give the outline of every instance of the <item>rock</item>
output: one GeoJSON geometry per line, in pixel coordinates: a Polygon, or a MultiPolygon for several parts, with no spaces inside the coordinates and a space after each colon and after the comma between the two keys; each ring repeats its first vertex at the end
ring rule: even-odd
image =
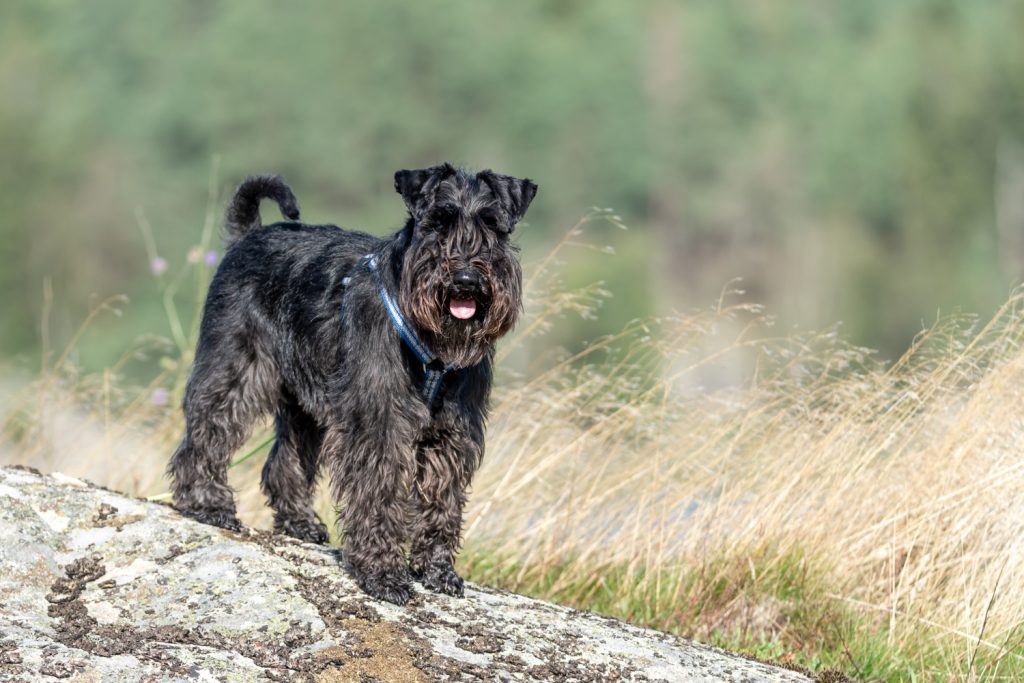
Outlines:
{"type": "Polygon", "coordinates": [[[250,529],[237,534],[182,518],[169,506],[141,501],[62,475],[46,476],[24,468],[0,468],[0,680],[209,681],[545,681],[806,681],[806,677],[665,634],[501,591],[468,584],[463,601],[420,591],[405,609],[379,602],[362,594],[340,565],[337,551],[250,529]]]}

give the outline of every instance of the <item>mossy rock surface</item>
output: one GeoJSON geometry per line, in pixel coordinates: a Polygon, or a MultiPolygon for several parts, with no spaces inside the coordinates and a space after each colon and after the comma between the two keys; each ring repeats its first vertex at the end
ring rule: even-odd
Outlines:
{"type": "Polygon", "coordinates": [[[168,506],[141,501],[59,474],[48,476],[23,468],[0,468],[0,680],[163,681],[476,681],[802,681],[803,676],[668,635],[502,591],[469,585],[461,601],[420,591],[405,609],[378,602],[360,592],[343,568],[339,552],[250,529],[236,534],[185,519],[168,506]]]}

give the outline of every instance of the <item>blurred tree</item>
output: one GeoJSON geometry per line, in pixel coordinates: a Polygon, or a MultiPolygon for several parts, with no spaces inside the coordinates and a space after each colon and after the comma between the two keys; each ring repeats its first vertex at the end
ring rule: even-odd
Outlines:
{"type": "Polygon", "coordinates": [[[749,295],[790,322],[817,327],[842,318],[854,339],[894,355],[937,308],[991,309],[1022,274],[1021,212],[1012,207],[1024,137],[1023,2],[804,0],[788,4],[565,2],[472,3],[465,0],[294,3],[234,0],[157,3],[16,0],[0,5],[0,285],[10,298],[0,314],[0,354],[30,351],[37,343],[42,279],[54,278],[56,336],[66,335],[94,295],[133,294],[136,314],[97,330],[85,347],[87,364],[106,363],[127,335],[159,330],[159,316],[134,215],[141,206],[152,221],[161,254],[178,266],[199,232],[212,156],[221,154],[224,189],[249,172],[277,169],[297,188],[307,218],[383,232],[401,221],[401,207],[389,188],[393,170],[447,159],[533,176],[542,189],[521,236],[528,258],[543,251],[592,205],[615,207],[634,230],[624,236],[597,228],[590,239],[617,247],[617,258],[581,251],[569,272],[572,284],[604,279],[616,294],[597,322],[566,320],[553,340],[571,345],[652,311],[708,304],[731,277],[744,276],[749,295]]]}

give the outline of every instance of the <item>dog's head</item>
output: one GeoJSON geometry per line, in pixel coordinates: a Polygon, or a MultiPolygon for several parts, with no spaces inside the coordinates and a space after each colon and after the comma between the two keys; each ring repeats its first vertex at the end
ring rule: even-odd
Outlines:
{"type": "Polygon", "coordinates": [[[510,239],[516,224],[523,218],[538,188],[532,181],[486,171],[473,174],[446,164],[425,169],[397,171],[394,186],[402,196],[410,213],[405,258],[402,268],[399,303],[412,322],[431,336],[434,351],[446,362],[465,367],[480,361],[497,339],[513,328],[521,308],[521,274],[517,248],[510,239]]]}

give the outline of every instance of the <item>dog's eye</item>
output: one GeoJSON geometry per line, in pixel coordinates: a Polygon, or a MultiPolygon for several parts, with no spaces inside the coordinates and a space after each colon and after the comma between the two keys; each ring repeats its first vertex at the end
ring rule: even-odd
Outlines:
{"type": "Polygon", "coordinates": [[[449,205],[442,205],[437,207],[432,213],[432,218],[434,223],[444,226],[449,226],[456,222],[459,215],[457,207],[449,205]]]}
{"type": "Polygon", "coordinates": [[[456,224],[459,218],[459,211],[457,207],[450,205],[441,205],[435,207],[430,211],[427,222],[426,228],[436,230],[446,230],[456,224]]]}
{"type": "Polygon", "coordinates": [[[478,214],[478,219],[483,226],[491,230],[494,230],[500,232],[508,232],[507,228],[502,224],[498,216],[494,212],[486,211],[478,214]]]}

